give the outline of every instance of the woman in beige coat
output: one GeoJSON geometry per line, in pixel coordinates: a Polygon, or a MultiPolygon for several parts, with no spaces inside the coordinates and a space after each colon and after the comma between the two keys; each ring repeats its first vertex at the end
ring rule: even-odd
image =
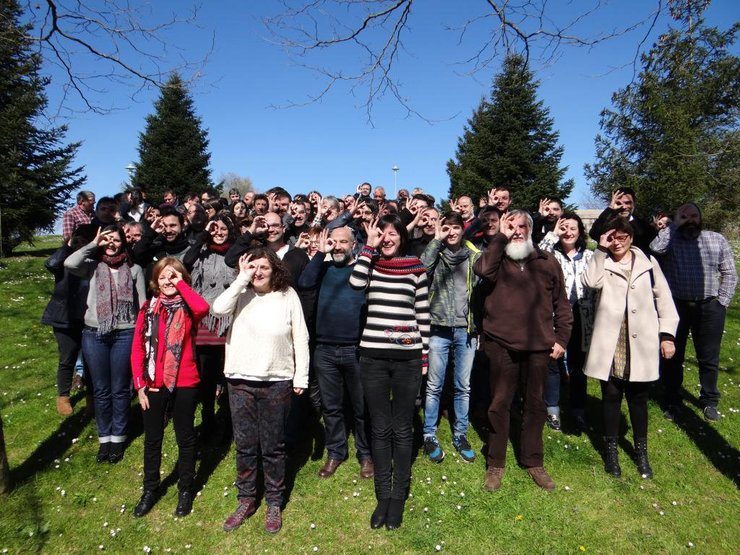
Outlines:
{"type": "Polygon", "coordinates": [[[644,478],[652,478],[652,473],[647,456],[647,402],[650,382],[658,380],[660,355],[669,359],[674,353],[673,339],[678,323],[678,317],[667,282],[656,261],[631,244],[635,231],[625,218],[617,218],[608,223],[600,238],[599,245],[582,276],[583,284],[600,292],[597,306],[592,339],[584,371],[586,375],[600,380],[606,444],[605,470],[616,477],[621,475],[617,451],[617,443],[622,396],[626,396],[637,456],[638,470],[644,478]]]}

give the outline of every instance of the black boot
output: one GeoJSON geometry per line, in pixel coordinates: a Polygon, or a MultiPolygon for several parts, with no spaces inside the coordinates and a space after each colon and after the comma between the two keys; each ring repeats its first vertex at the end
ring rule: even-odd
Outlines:
{"type": "Polygon", "coordinates": [[[155,504],[157,500],[157,494],[155,490],[145,490],[142,495],[140,500],[134,509],[133,514],[136,517],[142,517],[148,513],[152,509],[155,504]]]}
{"type": "Polygon", "coordinates": [[[372,529],[377,529],[382,527],[386,522],[387,515],[390,499],[382,499],[378,501],[377,506],[372,514],[371,518],[370,525],[372,529]]]}
{"type": "Polygon", "coordinates": [[[184,490],[179,492],[178,502],[175,513],[175,516],[182,517],[189,515],[192,510],[192,505],[193,501],[192,494],[189,490],[184,490]]]}
{"type": "Polygon", "coordinates": [[[653,476],[653,471],[649,463],[647,448],[647,438],[635,438],[635,448],[637,459],[637,468],[643,479],[651,479],[653,476]]]}
{"type": "Polygon", "coordinates": [[[110,451],[109,456],[109,464],[116,464],[122,460],[124,452],[124,443],[111,443],[110,451]]]}
{"type": "Polygon", "coordinates": [[[99,463],[108,462],[109,459],[111,442],[99,443],[99,449],[98,453],[95,460],[99,463]]]}
{"type": "Polygon", "coordinates": [[[619,463],[618,456],[617,437],[605,437],[605,471],[609,474],[615,477],[621,477],[621,469],[619,463]]]}
{"type": "Polygon", "coordinates": [[[388,508],[387,516],[385,526],[386,524],[386,529],[391,530],[399,528],[402,522],[405,503],[405,500],[391,499],[388,508]]]}

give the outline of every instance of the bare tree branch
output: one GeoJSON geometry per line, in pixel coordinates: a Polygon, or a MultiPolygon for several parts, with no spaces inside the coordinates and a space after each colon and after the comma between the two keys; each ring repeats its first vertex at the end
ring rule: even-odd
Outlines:
{"type": "Polygon", "coordinates": [[[153,5],[136,5],[126,0],[25,0],[26,21],[30,26],[30,38],[37,43],[39,53],[47,64],[60,70],[62,96],[57,105],[57,116],[62,112],[84,112],[105,113],[119,108],[110,99],[109,90],[113,84],[117,91],[126,88],[130,99],[135,101],[140,91],[153,87],[161,87],[173,71],[182,74],[184,79],[191,80],[197,78],[213,49],[215,36],[211,35],[211,45],[200,59],[193,60],[180,49],[170,49],[174,33],[197,25],[199,6],[194,4],[180,15],[173,13],[159,14],[153,5]]]}
{"type": "MultiPolygon", "coordinates": [[[[282,9],[278,14],[262,19],[272,41],[283,48],[296,63],[317,73],[325,80],[316,94],[310,95],[305,101],[291,102],[280,107],[298,106],[321,101],[336,88],[346,86],[351,94],[360,96],[362,105],[371,123],[373,106],[385,95],[390,95],[411,115],[427,119],[413,109],[410,100],[403,95],[397,67],[404,49],[404,40],[411,31],[413,0],[281,0],[282,9]]],[[[552,3],[547,0],[479,0],[477,6],[472,2],[460,2],[460,11],[468,14],[460,25],[444,22],[444,28],[459,33],[457,44],[460,51],[469,50],[455,65],[464,66],[469,76],[487,70],[506,54],[516,52],[531,60],[546,64],[552,63],[569,47],[589,48],[632,33],[640,32],[632,65],[636,67],[640,55],[660,16],[667,14],[667,0],[651,0],[645,3],[645,12],[637,15],[626,25],[596,32],[587,29],[590,21],[607,7],[607,0],[592,0],[580,11],[565,19],[562,2],[552,3]],[[473,34],[485,37],[472,47],[466,45],[473,34]]]]}

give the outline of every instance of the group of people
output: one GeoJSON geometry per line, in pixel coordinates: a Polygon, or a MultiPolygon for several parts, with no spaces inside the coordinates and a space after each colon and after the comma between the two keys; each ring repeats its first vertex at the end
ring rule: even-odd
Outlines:
{"type": "Polygon", "coordinates": [[[288,439],[302,432],[289,422],[301,410],[318,410],[323,418],[327,456],[318,477],[328,480],[349,457],[345,412],[349,405],[360,477],[374,480],[377,505],[370,518],[371,528],[401,527],[410,482],[413,453],[413,421],[420,398],[423,405],[423,451],[430,461],[441,462],[446,454],[437,436],[446,382],[451,384],[452,445],[463,461],[474,462],[477,456],[467,437],[471,401],[487,407],[488,435],[484,487],[493,492],[502,486],[512,410],[522,411],[519,461],[539,487],[552,491],[556,484],[544,468],[543,426],[561,430],[561,376],[568,375],[570,414],[575,432],[586,432],[586,376],[601,382],[605,472],[621,475],[617,446],[622,396],[626,396],[640,475],[652,477],[647,447],[649,385],[661,377],[666,389],[666,419],[681,418],[684,351],[690,331],[696,348],[704,417],[717,421],[719,355],[725,312],[734,295],[737,278],[732,251],[723,235],[702,229],[700,208],[691,202],[678,208],[672,222],[661,215],[648,223],[634,215],[635,191],[620,188],[590,230],[597,247],[589,251],[584,223],[558,199],[543,199],[535,213],[513,208],[511,190],[495,187],[475,203],[467,195],[451,201],[443,214],[425,192],[400,190],[399,199],[387,199],[383,188],[364,183],[346,197],[292,194],[278,187],[260,195],[230,190],[227,200],[189,193],[181,202],[174,191],[166,191],[161,205],[151,206],[140,189],[95,201],[94,193],[82,190],[63,220],[64,244],[46,263],[55,276],[54,293],[41,321],[53,326],[59,350],[57,410],[71,415],[70,391],[78,357],[84,360],[99,438],[98,463],[117,463],[123,458],[133,388],[144,416],[144,491],[133,515],[145,516],[158,501],[163,433],[171,419],[179,448],[177,516],[186,516],[192,509],[198,438],[193,422],[200,402],[202,439],[219,433],[215,404],[223,402],[235,443],[238,508],[224,522],[224,530],[235,530],[257,510],[257,469],[262,466],[266,531],[277,532],[282,527],[288,439]]]}

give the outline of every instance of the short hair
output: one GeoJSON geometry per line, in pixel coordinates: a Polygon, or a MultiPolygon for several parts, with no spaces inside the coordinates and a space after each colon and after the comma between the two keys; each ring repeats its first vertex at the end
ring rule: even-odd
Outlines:
{"type": "Polygon", "coordinates": [[[122,226],[122,229],[125,231],[127,228],[138,227],[141,232],[143,232],[143,225],[141,222],[135,221],[127,221],[129,222],[125,222],[122,226]]]}
{"type": "Polygon", "coordinates": [[[496,206],[492,205],[487,205],[481,209],[478,214],[479,219],[485,216],[490,216],[490,214],[495,213],[500,220],[502,213],[496,206]]]}
{"type": "Polygon", "coordinates": [[[241,192],[236,188],[232,188],[228,191],[228,195],[230,196],[233,194],[238,194],[241,198],[241,192]]]}
{"type": "Polygon", "coordinates": [[[100,206],[108,204],[113,205],[118,205],[118,204],[114,198],[109,196],[105,196],[100,198],[97,202],[96,207],[96,211],[100,206]]]}
{"type": "Polygon", "coordinates": [[[339,200],[334,196],[329,195],[331,196],[327,196],[323,197],[323,200],[328,201],[333,206],[338,209],[339,207],[339,200]]]}
{"type": "Polygon", "coordinates": [[[289,201],[293,200],[292,199],[291,195],[287,191],[283,189],[280,189],[274,192],[275,198],[275,199],[280,198],[288,198],[289,201]]]}
{"type": "Polygon", "coordinates": [[[602,234],[612,230],[616,232],[623,232],[627,234],[632,238],[634,238],[634,229],[633,227],[627,218],[621,216],[617,216],[608,220],[604,227],[602,234]]]}
{"type": "Polygon", "coordinates": [[[162,218],[170,216],[173,216],[177,218],[181,226],[184,226],[184,217],[182,213],[175,208],[170,205],[162,205],[159,207],[160,211],[160,217],[162,218]]]}
{"type": "Polygon", "coordinates": [[[523,216],[526,218],[528,229],[533,230],[533,221],[532,217],[528,211],[520,209],[516,209],[508,212],[511,216],[518,217],[523,216]]]}
{"type": "Polygon", "coordinates": [[[377,215],[379,210],[379,206],[377,202],[373,199],[369,199],[362,202],[367,206],[367,207],[371,209],[373,215],[377,215]]]}
{"type": "Polygon", "coordinates": [[[190,191],[191,192],[187,192],[184,196],[185,201],[189,201],[193,199],[200,199],[199,195],[197,193],[190,191]]]}
{"type": "Polygon", "coordinates": [[[635,190],[633,188],[626,186],[622,186],[624,187],[619,187],[615,189],[615,193],[627,194],[631,196],[633,200],[633,202],[636,202],[637,198],[635,190]]]}
{"type": "MultiPolygon", "coordinates": [[[[573,220],[577,222],[579,236],[576,241],[575,246],[578,251],[581,251],[585,249],[587,245],[587,238],[584,223],[578,214],[572,211],[565,211],[560,218],[562,221],[573,220]]],[[[559,241],[554,247],[562,253],[562,241],[559,241]]]]}
{"type": "Polygon", "coordinates": [[[269,204],[269,200],[266,194],[261,193],[255,195],[253,201],[255,204],[258,200],[262,200],[269,204]]]}
{"type": "Polygon", "coordinates": [[[181,261],[176,258],[167,256],[159,260],[153,265],[149,282],[149,287],[154,297],[160,294],[158,279],[161,273],[167,266],[171,266],[176,270],[182,274],[182,278],[189,286],[192,283],[190,274],[181,261]]]}
{"type": "Polygon", "coordinates": [[[135,201],[139,202],[143,201],[143,196],[142,191],[139,187],[136,187],[128,189],[129,197],[132,203],[135,201]]]}
{"type": "MultiPolygon", "coordinates": [[[[264,258],[268,260],[272,270],[271,283],[272,291],[286,291],[292,284],[291,276],[287,267],[273,251],[266,247],[257,247],[248,251],[252,256],[251,260],[258,260],[264,258]]],[[[250,282],[249,287],[253,284],[250,282]]]]}
{"type": "Polygon", "coordinates": [[[77,193],[76,199],[76,203],[79,204],[89,199],[94,197],[94,193],[90,192],[92,191],[83,190],[77,193]]]}
{"type": "Polygon", "coordinates": [[[381,231],[390,226],[394,228],[399,235],[400,239],[399,251],[398,251],[397,256],[405,256],[407,246],[409,239],[408,232],[405,226],[397,214],[388,214],[381,217],[378,222],[378,227],[381,231]]]}
{"type": "Polygon", "coordinates": [[[434,205],[434,198],[429,195],[422,193],[416,193],[411,197],[412,199],[421,200],[427,203],[429,207],[433,207],[434,205]]]}
{"type": "Polygon", "coordinates": [[[462,217],[460,213],[452,211],[444,215],[444,224],[451,225],[455,225],[459,226],[464,227],[464,222],[462,217]]]}
{"type": "Polygon", "coordinates": [[[163,193],[163,197],[168,195],[168,194],[173,196],[174,197],[178,197],[173,189],[165,189],[163,193]]]}
{"type": "Polygon", "coordinates": [[[205,203],[204,204],[204,209],[212,209],[218,212],[223,209],[223,206],[219,198],[215,200],[210,200],[205,203]]]}
{"type": "Polygon", "coordinates": [[[549,196],[547,197],[546,197],[549,202],[556,202],[561,208],[562,210],[563,206],[563,202],[559,197],[549,196]]]}

